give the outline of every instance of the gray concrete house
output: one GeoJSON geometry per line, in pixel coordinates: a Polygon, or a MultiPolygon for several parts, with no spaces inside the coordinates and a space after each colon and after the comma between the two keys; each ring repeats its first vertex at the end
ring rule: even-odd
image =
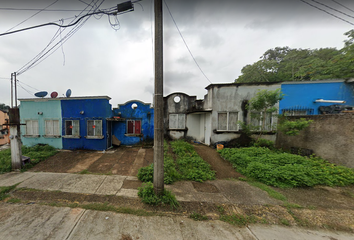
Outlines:
{"type": "MultiPolygon", "coordinates": [[[[262,122],[253,116],[264,113],[254,113],[250,114],[246,107],[249,100],[256,95],[257,91],[265,89],[270,90],[275,90],[281,87],[280,83],[266,83],[239,83],[211,84],[206,87],[207,93],[203,100],[197,100],[195,96],[190,96],[183,93],[172,93],[164,98],[165,108],[165,134],[172,139],[177,139],[185,137],[189,137],[199,142],[209,145],[222,141],[229,141],[240,136],[240,128],[238,121],[250,123],[255,126],[261,126],[262,122]]],[[[262,137],[272,140],[276,140],[273,131],[276,124],[276,116],[267,116],[266,121],[266,129],[271,134],[266,134],[262,137]]]]}

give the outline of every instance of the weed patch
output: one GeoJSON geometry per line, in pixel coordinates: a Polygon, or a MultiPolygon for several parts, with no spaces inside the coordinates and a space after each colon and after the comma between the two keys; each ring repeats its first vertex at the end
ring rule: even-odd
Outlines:
{"type": "MultiPolygon", "coordinates": [[[[181,140],[171,142],[171,146],[173,151],[176,156],[176,162],[173,158],[169,152],[169,145],[165,140],[164,145],[164,184],[171,184],[179,180],[191,180],[201,182],[215,179],[215,172],[211,170],[210,165],[203,160],[195,151],[192,145],[181,140]]],[[[140,181],[144,182],[153,182],[153,164],[146,167],[140,168],[137,176],[140,181]]]]}
{"type": "Polygon", "coordinates": [[[12,190],[16,188],[17,185],[13,185],[13,186],[4,187],[0,187],[0,201],[4,200],[4,199],[9,197],[8,193],[12,191],[12,190]]]}
{"type": "Polygon", "coordinates": [[[222,157],[230,161],[239,172],[249,177],[266,184],[272,186],[284,188],[289,187],[311,187],[316,185],[339,186],[344,186],[354,184],[354,170],[349,168],[332,164],[318,157],[307,157],[281,152],[273,151],[267,148],[257,147],[250,147],[248,148],[230,148],[219,151],[222,157]]]}
{"type": "Polygon", "coordinates": [[[164,204],[169,205],[172,207],[170,208],[175,208],[179,207],[179,204],[175,197],[170,191],[166,190],[164,190],[160,197],[155,194],[153,184],[149,182],[143,185],[143,186],[138,188],[138,195],[142,200],[142,202],[148,204],[156,206],[157,205],[164,204]]]}
{"type": "Polygon", "coordinates": [[[233,225],[241,226],[245,226],[248,224],[252,223],[256,223],[257,222],[255,217],[253,216],[244,216],[240,214],[233,214],[231,215],[221,215],[219,220],[226,222],[233,225]]]}
{"type": "Polygon", "coordinates": [[[189,217],[194,220],[197,221],[203,221],[208,220],[208,217],[198,213],[194,212],[189,216],[189,217]]]}
{"type": "MultiPolygon", "coordinates": [[[[31,161],[32,162],[27,164],[22,167],[21,171],[26,171],[26,170],[31,168],[35,165],[51,156],[55,155],[58,151],[56,149],[48,145],[35,145],[37,146],[30,147],[22,146],[22,154],[26,156],[30,157],[31,161]]],[[[0,174],[7,172],[9,172],[12,170],[11,159],[11,150],[9,149],[5,149],[7,150],[0,151],[0,174]]]]}

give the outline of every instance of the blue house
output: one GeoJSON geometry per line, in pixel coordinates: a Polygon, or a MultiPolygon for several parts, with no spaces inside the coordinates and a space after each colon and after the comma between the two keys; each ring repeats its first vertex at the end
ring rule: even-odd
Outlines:
{"type": "Polygon", "coordinates": [[[109,102],[110,98],[106,96],[99,96],[95,97],[76,97],[64,98],[61,100],[62,118],[62,127],[63,149],[81,149],[104,150],[112,146],[111,131],[111,124],[106,120],[112,117],[111,103],[110,105],[109,102]]]}
{"type": "Polygon", "coordinates": [[[137,100],[133,100],[127,102],[123,104],[119,104],[117,108],[113,109],[113,118],[110,120],[112,124],[112,135],[120,141],[122,145],[133,145],[146,140],[153,139],[154,135],[154,109],[152,108],[150,103],[145,103],[137,100]]]}
{"type": "Polygon", "coordinates": [[[343,106],[354,106],[354,80],[323,80],[319,81],[288,82],[281,83],[281,90],[285,97],[279,102],[279,114],[298,115],[315,115],[320,114],[330,106],[336,105],[343,106]]]}

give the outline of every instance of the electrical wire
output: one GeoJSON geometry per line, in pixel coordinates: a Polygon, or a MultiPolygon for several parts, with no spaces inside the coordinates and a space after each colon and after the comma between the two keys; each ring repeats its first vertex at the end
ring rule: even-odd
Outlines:
{"type": "Polygon", "coordinates": [[[40,90],[29,85],[23,82],[20,82],[19,78],[18,80],[17,78],[17,83],[20,83],[26,85],[28,87],[32,88],[33,90],[40,91],[40,90]]]}
{"type": "MultiPolygon", "coordinates": [[[[64,44],[72,35],[78,31],[89,18],[88,18],[82,22],[78,25],[71,29],[69,33],[48,50],[49,46],[54,42],[54,40],[60,36],[60,29],[56,32],[52,39],[48,44],[40,53],[21,68],[17,71],[18,75],[22,74],[26,71],[32,68],[40,63],[56,51],[60,46],[53,51],[52,50],[60,44],[64,44]],[[51,53],[49,52],[52,51],[51,53]]],[[[85,7],[84,9],[76,18],[85,11],[88,7],[85,7]]],[[[98,9],[92,9],[92,7],[89,11],[95,11],[98,9]]],[[[105,1],[103,0],[100,5],[105,1]]],[[[94,2],[94,0],[91,1],[94,2]]]]}
{"type": "Polygon", "coordinates": [[[337,16],[337,15],[331,13],[323,9],[319,8],[319,7],[305,1],[304,0],[300,0],[300,1],[313,7],[330,15],[347,23],[354,26],[354,23],[353,23],[342,18],[337,16]]]}
{"type": "Polygon", "coordinates": [[[22,84],[18,82],[18,86],[27,92],[28,94],[33,95],[34,95],[34,92],[31,91],[22,86],[22,84]]]}
{"type": "Polygon", "coordinates": [[[194,61],[201,72],[204,76],[209,82],[209,83],[213,84],[212,83],[209,79],[205,74],[201,68],[193,55],[184,38],[178,27],[178,26],[169,8],[165,0],[164,1],[164,2],[171,17],[181,37],[185,45],[194,61]]]}
{"type": "Polygon", "coordinates": [[[353,18],[354,18],[354,17],[341,11],[331,7],[327,5],[322,3],[315,0],[310,0],[316,3],[326,7],[332,10],[342,14],[348,17],[353,18]]]}
{"type": "MultiPolygon", "coordinates": [[[[37,11],[54,12],[79,12],[83,10],[76,9],[78,10],[68,9],[43,9],[27,8],[0,8],[0,11],[37,11]]],[[[88,9],[87,11],[89,11],[88,9]]]]}
{"type": "Polygon", "coordinates": [[[55,0],[54,2],[43,9],[39,10],[39,11],[28,18],[24,20],[15,26],[7,30],[6,32],[8,32],[18,26],[22,24],[32,18],[40,13],[44,10],[55,4],[55,3],[59,1],[60,0],[55,0]]]}
{"type": "Polygon", "coordinates": [[[343,7],[352,12],[354,12],[353,10],[338,2],[339,1],[331,0],[334,2],[343,7]]]}

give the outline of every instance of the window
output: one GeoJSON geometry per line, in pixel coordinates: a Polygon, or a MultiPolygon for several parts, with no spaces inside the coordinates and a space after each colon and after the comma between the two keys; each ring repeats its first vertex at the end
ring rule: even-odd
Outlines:
{"type": "Polygon", "coordinates": [[[87,123],[87,136],[102,136],[102,120],[88,120],[87,123]]]}
{"type": "Polygon", "coordinates": [[[59,120],[45,120],[45,135],[48,136],[59,136],[60,134],[59,124],[59,120]]]}
{"type": "Polygon", "coordinates": [[[225,131],[237,131],[238,129],[238,123],[237,125],[238,118],[238,112],[222,112],[218,113],[218,130],[225,131]]]}
{"type": "MultiPolygon", "coordinates": [[[[252,111],[251,116],[250,124],[258,130],[262,130],[263,122],[263,112],[253,112],[252,111]]],[[[265,123],[263,131],[271,131],[275,129],[276,129],[276,116],[271,113],[265,113],[266,115],[265,119],[265,123]]]]}
{"type": "Polygon", "coordinates": [[[169,129],[185,129],[185,114],[170,114],[169,117],[169,129]]]}
{"type": "Polygon", "coordinates": [[[38,125],[38,120],[26,120],[26,135],[31,136],[39,136],[38,125]]]}
{"type": "Polygon", "coordinates": [[[127,120],[127,134],[141,134],[141,120],[127,120]]]}
{"type": "Polygon", "coordinates": [[[80,130],[79,132],[80,127],[79,120],[66,120],[65,123],[65,135],[68,136],[76,136],[76,137],[80,136],[80,130]]]}

